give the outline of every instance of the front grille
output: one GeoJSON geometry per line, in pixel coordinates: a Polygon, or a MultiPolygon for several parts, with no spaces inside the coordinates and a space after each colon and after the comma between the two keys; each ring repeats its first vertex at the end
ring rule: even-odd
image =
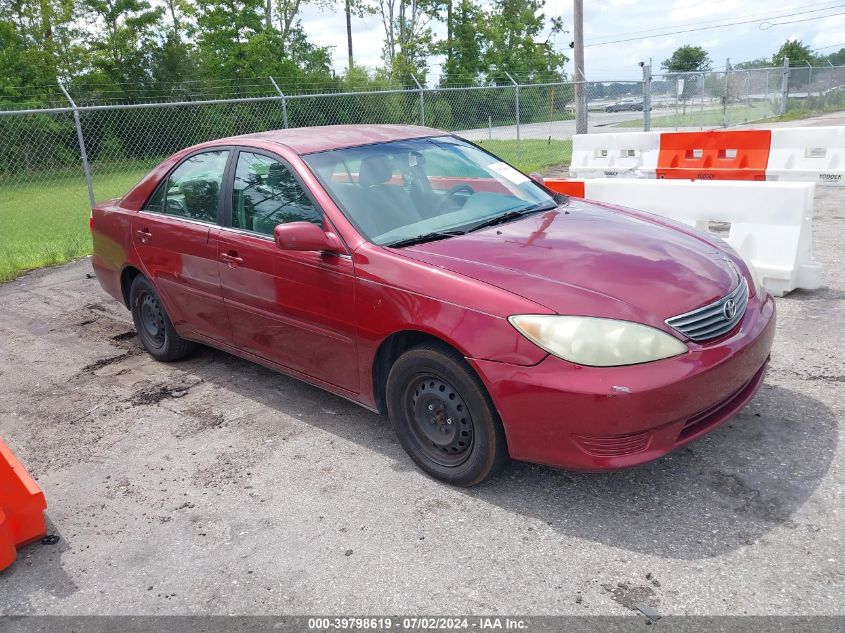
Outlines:
{"type": "Polygon", "coordinates": [[[715,302],[701,308],[665,320],[668,325],[693,341],[706,341],[724,335],[734,328],[744,315],[748,300],[748,287],[745,278],[740,275],[740,281],[738,285],[732,292],[715,302]],[[729,302],[732,302],[733,311],[728,308],[729,302]]]}

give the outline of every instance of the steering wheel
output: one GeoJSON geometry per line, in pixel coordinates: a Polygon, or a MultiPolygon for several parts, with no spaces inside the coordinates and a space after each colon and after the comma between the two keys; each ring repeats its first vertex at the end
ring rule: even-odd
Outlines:
{"type": "Polygon", "coordinates": [[[476,193],[472,187],[467,184],[461,183],[450,188],[444,195],[438,208],[438,212],[450,206],[462,207],[466,203],[466,199],[462,205],[454,204],[458,201],[454,200],[460,195],[467,198],[476,193]]]}

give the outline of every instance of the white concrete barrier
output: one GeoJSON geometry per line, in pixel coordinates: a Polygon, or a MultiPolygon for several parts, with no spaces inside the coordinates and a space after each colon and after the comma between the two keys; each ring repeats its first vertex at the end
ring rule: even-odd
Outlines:
{"type": "Polygon", "coordinates": [[[573,153],[569,173],[576,178],[655,178],[658,157],[660,149],[660,134],[653,132],[633,132],[631,133],[616,133],[578,134],[573,136],[573,153]]]}
{"type": "Polygon", "coordinates": [[[807,181],[829,186],[845,186],[845,126],[829,127],[778,128],[772,129],[771,144],[766,175],[767,180],[784,181],[807,181]]]}
{"type": "Polygon", "coordinates": [[[585,181],[585,198],[649,212],[709,231],[711,223],[730,223],[727,235],[720,235],[754,267],[762,284],[775,296],[782,296],[795,288],[815,289],[821,286],[824,266],[812,258],[812,226],[815,187],[813,183],[793,182],[709,181],[619,179],[594,179],[585,181]]]}

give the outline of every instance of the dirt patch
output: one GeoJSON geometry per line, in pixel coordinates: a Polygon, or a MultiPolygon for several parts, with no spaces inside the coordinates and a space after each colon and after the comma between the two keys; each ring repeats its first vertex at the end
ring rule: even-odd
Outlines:
{"type": "Polygon", "coordinates": [[[251,487],[250,482],[253,470],[260,458],[256,451],[250,450],[236,450],[231,448],[224,453],[217,455],[213,463],[196,471],[193,480],[199,488],[223,488],[234,485],[244,488],[251,487]]]}
{"type": "Polygon", "coordinates": [[[128,351],[118,355],[100,359],[83,367],[78,374],[89,374],[105,367],[122,361],[140,352],[128,351]]]}
{"type": "Polygon", "coordinates": [[[166,383],[158,382],[149,383],[135,390],[129,399],[129,403],[133,406],[149,406],[156,405],[163,400],[170,398],[180,398],[185,396],[191,388],[202,382],[200,378],[193,376],[178,376],[166,383]]]}
{"type": "Polygon", "coordinates": [[[638,610],[643,606],[654,608],[658,606],[660,601],[654,589],[651,587],[643,585],[635,585],[625,582],[621,582],[614,586],[611,583],[603,584],[602,588],[609,593],[611,599],[625,607],[632,610],[638,610]]]}

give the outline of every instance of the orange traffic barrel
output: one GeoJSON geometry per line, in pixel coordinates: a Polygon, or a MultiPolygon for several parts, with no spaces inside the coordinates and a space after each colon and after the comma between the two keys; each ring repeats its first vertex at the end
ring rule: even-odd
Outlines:
{"type": "Polygon", "coordinates": [[[0,570],[8,566],[16,559],[16,549],[42,538],[46,532],[44,512],[47,506],[43,492],[5,443],[0,440],[0,570]]]}

